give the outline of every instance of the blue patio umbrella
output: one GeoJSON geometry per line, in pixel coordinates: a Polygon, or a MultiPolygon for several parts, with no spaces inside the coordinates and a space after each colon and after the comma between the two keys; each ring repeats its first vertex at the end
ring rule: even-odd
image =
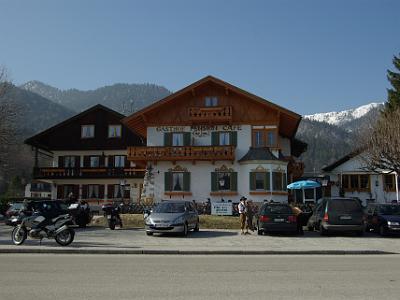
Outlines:
{"type": "Polygon", "coordinates": [[[297,181],[287,185],[287,189],[295,190],[298,189],[303,189],[316,188],[322,186],[318,182],[310,180],[300,180],[302,181],[297,181]]]}
{"type": "Polygon", "coordinates": [[[302,180],[300,181],[294,182],[288,185],[287,184],[287,189],[296,190],[302,190],[303,198],[303,202],[305,198],[304,188],[305,189],[312,189],[317,188],[321,186],[318,182],[310,180],[302,180]]]}

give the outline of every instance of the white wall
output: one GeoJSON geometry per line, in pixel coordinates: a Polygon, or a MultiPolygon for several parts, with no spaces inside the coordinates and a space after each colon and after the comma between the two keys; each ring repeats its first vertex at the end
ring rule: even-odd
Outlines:
{"type": "Polygon", "coordinates": [[[352,192],[346,191],[345,194],[346,197],[358,197],[363,201],[364,205],[368,199],[374,199],[378,203],[388,203],[396,199],[396,192],[388,192],[384,191],[383,178],[382,174],[378,174],[364,170],[363,167],[364,164],[360,156],[357,156],[352,158],[346,162],[342,164],[327,174],[330,176],[330,180],[337,183],[331,189],[331,196],[339,196],[340,192],[340,179],[341,175],[346,174],[369,174],[371,182],[371,192],[358,192],[356,191],[352,192]]]}

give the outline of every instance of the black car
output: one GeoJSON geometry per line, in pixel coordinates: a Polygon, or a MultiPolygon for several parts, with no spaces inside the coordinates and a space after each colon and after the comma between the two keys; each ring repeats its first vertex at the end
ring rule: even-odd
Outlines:
{"type": "Polygon", "coordinates": [[[307,225],[310,230],[319,230],[321,235],[325,235],[331,232],[354,232],[359,235],[363,235],[365,226],[364,223],[364,216],[363,209],[359,200],[352,198],[338,198],[322,198],[316,206],[313,214],[310,218],[307,225]]]}
{"type": "Polygon", "coordinates": [[[400,233],[400,204],[371,204],[367,206],[366,227],[366,231],[372,230],[378,233],[383,236],[387,235],[390,233],[400,233]]]}
{"type": "Polygon", "coordinates": [[[272,232],[281,232],[298,233],[297,217],[294,213],[290,205],[282,203],[266,203],[260,208],[257,222],[258,234],[261,235],[265,233],[272,232]]]}

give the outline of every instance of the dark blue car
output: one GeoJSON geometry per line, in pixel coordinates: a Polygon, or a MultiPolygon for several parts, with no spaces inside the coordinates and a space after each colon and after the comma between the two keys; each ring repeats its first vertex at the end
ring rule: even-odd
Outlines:
{"type": "Polygon", "coordinates": [[[385,236],[391,233],[400,233],[400,204],[370,204],[367,208],[366,228],[367,232],[372,230],[379,233],[380,235],[385,236]]]}

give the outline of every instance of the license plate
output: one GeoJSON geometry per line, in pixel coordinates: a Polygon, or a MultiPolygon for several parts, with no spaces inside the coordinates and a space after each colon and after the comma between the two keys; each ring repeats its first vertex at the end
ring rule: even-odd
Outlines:
{"type": "Polygon", "coordinates": [[[340,219],[343,220],[350,220],[353,218],[350,216],[340,216],[340,219]]]}
{"type": "Polygon", "coordinates": [[[284,219],[280,218],[278,219],[274,219],[274,222],[284,222],[284,219]]]}
{"type": "Polygon", "coordinates": [[[168,224],[162,224],[158,223],[160,224],[155,224],[155,227],[168,227],[168,224]]]}
{"type": "Polygon", "coordinates": [[[111,215],[107,215],[107,219],[111,219],[111,215]]]}

